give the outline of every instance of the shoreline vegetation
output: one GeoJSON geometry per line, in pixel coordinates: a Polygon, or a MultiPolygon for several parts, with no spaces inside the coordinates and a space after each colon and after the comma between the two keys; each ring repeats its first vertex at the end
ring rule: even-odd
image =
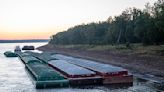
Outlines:
{"type": "Polygon", "coordinates": [[[133,44],[132,48],[130,48],[130,49],[126,47],[126,44],[122,44],[118,46],[106,45],[65,45],[57,45],[47,44],[36,49],[43,51],[48,51],[72,56],[77,57],[94,60],[100,62],[114,65],[126,68],[134,72],[142,74],[149,74],[153,75],[157,77],[164,78],[164,55],[164,45],[157,45],[159,46],[154,45],[146,46],[146,47],[140,44],[133,44]]]}

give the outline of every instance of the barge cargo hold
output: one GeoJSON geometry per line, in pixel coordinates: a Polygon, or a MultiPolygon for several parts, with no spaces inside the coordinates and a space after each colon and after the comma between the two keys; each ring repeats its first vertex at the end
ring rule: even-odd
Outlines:
{"type": "Polygon", "coordinates": [[[51,56],[54,58],[65,60],[70,63],[86,68],[96,72],[99,75],[103,77],[103,84],[115,84],[120,83],[118,84],[124,83],[133,84],[133,76],[128,74],[128,71],[127,70],[120,67],[112,66],[113,65],[104,64],[96,62],[89,60],[82,59],[78,58],[75,58],[63,55],[57,54],[51,56]]]}
{"type": "Polygon", "coordinates": [[[28,64],[30,62],[42,62],[35,57],[31,56],[23,56],[22,58],[21,56],[21,61],[22,59],[23,63],[28,64]]]}
{"type": "Polygon", "coordinates": [[[62,60],[51,60],[47,62],[49,63],[48,64],[52,67],[57,70],[65,76],[66,76],[70,83],[70,85],[74,86],[77,85],[82,85],[97,84],[102,84],[102,78],[99,76],[94,72],[85,68],[66,62],[68,61],[62,60]]]}
{"type": "Polygon", "coordinates": [[[28,56],[23,56],[25,57],[21,57],[21,59],[24,63],[27,69],[30,73],[32,76],[34,80],[33,83],[35,83],[35,87],[38,88],[42,88],[57,87],[68,87],[69,85],[69,81],[55,71],[54,70],[54,69],[50,67],[46,64],[42,63],[41,61],[36,59],[36,58],[28,56]]]}

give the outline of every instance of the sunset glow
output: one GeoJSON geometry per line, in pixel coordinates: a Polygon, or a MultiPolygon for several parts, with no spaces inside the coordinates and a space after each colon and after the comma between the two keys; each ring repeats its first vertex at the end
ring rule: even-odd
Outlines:
{"type": "Polygon", "coordinates": [[[94,22],[102,21],[106,20],[109,16],[114,16],[119,14],[124,10],[129,7],[145,8],[144,7],[145,3],[148,2],[152,3],[156,0],[138,0],[136,3],[136,0],[1,0],[0,3],[0,39],[47,39],[52,35],[58,32],[66,30],[68,28],[78,24],[94,22]]]}

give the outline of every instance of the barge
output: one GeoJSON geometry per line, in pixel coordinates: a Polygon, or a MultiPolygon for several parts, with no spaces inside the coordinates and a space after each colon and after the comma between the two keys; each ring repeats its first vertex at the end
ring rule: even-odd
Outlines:
{"type": "Polygon", "coordinates": [[[27,64],[31,62],[42,62],[40,61],[35,57],[31,56],[24,56],[20,58],[22,59],[20,60],[22,60],[24,64],[27,64]]]}
{"type": "Polygon", "coordinates": [[[17,54],[13,52],[9,51],[5,51],[7,52],[4,52],[4,55],[7,57],[17,57],[17,54]]]}
{"type": "Polygon", "coordinates": [[[15,52],[21,60],[22,57],[28,56],[32,56],[32,55],[27,53],[21,52],[15,52]]]}
{"type": "Polygon", "coordinates": [[[49,66],[50,66],[57,70],[62,74],[68,79],[71,86],[85,85],[89,85],[102,84],[102,78],[94,72],[85,68],[66,62],[68,61],[62,60],[51,60],[49,61],[48,62],[49,66]]]}
{"type": "Polygon", "coordinates": [[[24,50],[35,50],[35,47],[33,46],[25,46],[21,49],[24,50]]]}
{"type": "Polygon", "coordinates": [[[35,81],[36,88],[55,87],[77,86],[84,85],[92,85],[110,84],[128,84],[133,85],[133,76],[129,74],[127,70],[120,67],[116,67],[111,65],[100,63],[94,61],[77,58],[72,57],[59,54],[49,53],[42,53],[28,52],[22,53],[24,52],[21,52],[17,54],[23,62],[30,73],[33,77],[35,81]],[[60,78],[56,77],[54,76],[60,76],[60,78]]]}
{"type": "Polygon", "coordinates": [[[127,70],[120,67],[118,67],[106,64],[100,63],[94,61],[88,60],[77,58],[75,58],[63,55],[57,54],[51,56],[54,58],[65,60],[70,63],[73,64],[86,68],[90,70],[94,71],[103,78],[103,84],[129,84],[133,85],[133,75],[129,74],[127,70]]]}
{"type": "Polygon", "coordinates": [[[33,83],[34,83],[36,88],[38,89],[41,88],[60,87],[68,87],[69,85],[69,81],[62,76],[58,73],[52,68],[50,67],[46,64],[42,63],[43,62],[34,57],[30,56],[22,56],[24,57],[20,57],[23,62],[24,62],[25,66],[27,69],[29,73],[30,73],[34,80],[33,83]]]}
{"type": "Polygon", "coordinates": [[[43,62],[48,64],[48,61],[53,60],[57,60],[57,59],[50,56],[54,54],[52,53],[47,52],[41,53],[40,53],[28,51],[29,52],[25,52],[33,56],[42,61],[43,61],[43,62]]]}

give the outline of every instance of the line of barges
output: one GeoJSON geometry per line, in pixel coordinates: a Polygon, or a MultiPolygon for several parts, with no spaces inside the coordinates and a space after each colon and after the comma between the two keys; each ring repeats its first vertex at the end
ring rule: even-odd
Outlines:
{"type": "Polygon", "coordinates": [[[34,76],[36,88],[56,87],[76,86],[83,85],[103,84],[133,84],[133,76],[130,74],[129,74],[127,70],[120,67],[116,67],[111,65],[99,63],[94,61],[77,58],[72,57],[59,54],[48,53],[44,53],[24,52],[19,52],[18,55],[25,65],[30,73],[34,76]],[[60,76],[60,78],[56,77],[54,76],[60,76]]]}

